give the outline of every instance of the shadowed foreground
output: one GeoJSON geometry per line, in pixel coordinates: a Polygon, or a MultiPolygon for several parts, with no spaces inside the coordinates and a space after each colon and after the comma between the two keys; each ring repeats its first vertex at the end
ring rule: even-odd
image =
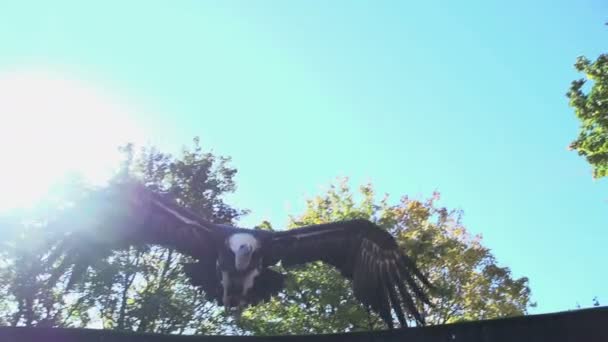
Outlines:
{"type": "Polygon", "coordinates": [[[156,342],[230,342],[285,341],[289,342],[312,341],[350,341],[355,342],[384,341],[433,342],[461,341],[472,342],[524,342],[529,341],[568,342],[608,342],[608,307],[603,307],[556,313],[444,325],[369,333],[362,332],[356,333],[317,335],[256,337],[252,336],[186,336],[151,334],[139,334],[106,330],[45,328],[0,327],[0,342],[31,342],[35,341],[64,342],[141,342],[145,341],[156,342]]]}

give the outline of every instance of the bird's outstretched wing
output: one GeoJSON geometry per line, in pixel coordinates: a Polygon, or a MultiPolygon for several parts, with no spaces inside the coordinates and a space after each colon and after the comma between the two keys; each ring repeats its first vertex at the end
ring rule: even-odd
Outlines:
{"type": "MultiPolygon", "coordinates": [[[[201,264],[207,265],[215,270],[216,246],[215,238],[221,236],[224,231],[221,227],[205,221],[193,213],[185,209],[163,195],[150,190],[140,183],[133,181],[113,184],[94,193],[64,212],[59,219],[48,224],[56,230],[66,233],[58,240],[46,263],[51,263],[64,256],[60,267],[55,267],[55,274],[50,278],[55,278],[69,267],[73,267],[71,282],[85,270],[94,259],[105,256],[113,251],[139,245],[157,245],[175,249],[181,253],[198,259],[201,264]]],[[[209,287],[214,283],[210,278],[209,287]]]]}
{"type": "Polygon", "coordinates": [[[389,328],[393,328],[392,312],[394,311],[402,327],[407,326],[404,312],[411,314],[419,325],[424,325],[424,319],[417,307],[415,297],[420,302],[430,304],[425,290],[434,288],[408,256],[403,253],[392,236],[386,231],[367,220],[352,220],[346,221],[308,226],[289,230],[276,232],[268,249],[270,254],[266,258],[268,263],[275,263],[281,261],[283,266],[287,267],[315,261],[321,261],[332,265],[340,271],[342,275],[351,280],[355,297],[380,315],[389,328]]]}

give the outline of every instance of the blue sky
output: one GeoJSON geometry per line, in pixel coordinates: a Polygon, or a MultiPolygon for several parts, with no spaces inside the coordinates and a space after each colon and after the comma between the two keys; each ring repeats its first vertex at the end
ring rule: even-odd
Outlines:
{"type": "MultiPolygon", "coordinates": [[[[501,264],[510,266],[515,276],[528,276],[537,306],[534,313],[573,309],[577,303],[588,307],[595,295],[603,305],[608,301],[608,280],[604,265],[608,257],[607,208],[608,186],[605,180],[593,180],[587,162],[565,148],[576,135],[578,124],[564,95],[576,74],[572,66],[578,54],[594,58],[606,49],[607,27],[603,25],[608,5],[599,0],[569,1],[452,2],[358,1],[171,1],[87,2],[73,1],[36,2],[25,1],[0,4],[0,71],[52,70],[57,76],[90,86],[128,104],[132,110],[124,117],[144,132],[139,137],[174,152],[197,134],[206,148],[233,158],[233,165],[239,169],[237,193],[229,199],[236,205],[254,211],[241,222],[247,226],[268,218],[276,227],[285,223],[288,214],[298,214],[306,197],[317,194],[338,176],[350,176],[353,186],[370,180],[380,193],[426,197],[436,189],[442,193],[442,205],[465,210],[464,224],[474,233],[481,233],[501,264]]],[[[100,128],[87,122],[104,117],[82,112],[79,126],[48,129],[48,140],[61,135],[70,147],[77,134],[92,134],[95,146],[114,148],[110,139],[122,123],[121,119],[100,128]]]]}

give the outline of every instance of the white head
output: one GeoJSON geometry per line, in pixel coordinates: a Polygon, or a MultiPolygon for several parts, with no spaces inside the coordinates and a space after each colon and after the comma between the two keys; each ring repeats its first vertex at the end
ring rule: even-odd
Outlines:
{"type": "Polygon", "coordinates": [[[253,235],[246,233],[236,233],[231,236],[228,240],[228,245],[230,249],[231,249],[235,256],[235,267],[237,271],[241,271],[248,268],[253,254],[259,247],[259,242],[253,235]]]}

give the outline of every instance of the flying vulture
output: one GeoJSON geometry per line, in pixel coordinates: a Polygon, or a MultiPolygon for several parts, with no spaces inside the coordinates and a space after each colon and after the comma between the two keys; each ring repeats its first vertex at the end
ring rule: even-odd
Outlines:
{"type": "Polygon", "coordinates": [[[430,304],[425,290],[434,288],[408,256],[402,253],[393,237],[370,221],[361,219],[313,225],[288,230],[274,231],[240,228],[210,222],[179,205],[165,194],[148,189],[141,183],[131,181],[105,188],[88,200],[75,205],[61,221],[62,229],[68,228],[69,234],[61,239],[50,260],[57,260],[58,255],[65,255],[64,264],[74,264],[73,274],[78,266],[78,255],[93,255],[95,250],[114,250],[140,244],[158,245],[175,249],[181,253],[192,257],[196,262],[183,264],[184,270],[191,282],[205,292],[209,298],[227,309],[238,311],[248,305],[254,305],[266,300],[283,289],[286,275],[269,268],[280,263],[288,270],[290,266],[320,261],[333,266],[352,283],[354,295],[364,306],[378,314],[389,328],[393,330],[393,316],[397,318],[401,327],[407,327],[406,316],[412,317],[418,325],[424,325],[424,319],[416,305],[430,304]]]}

